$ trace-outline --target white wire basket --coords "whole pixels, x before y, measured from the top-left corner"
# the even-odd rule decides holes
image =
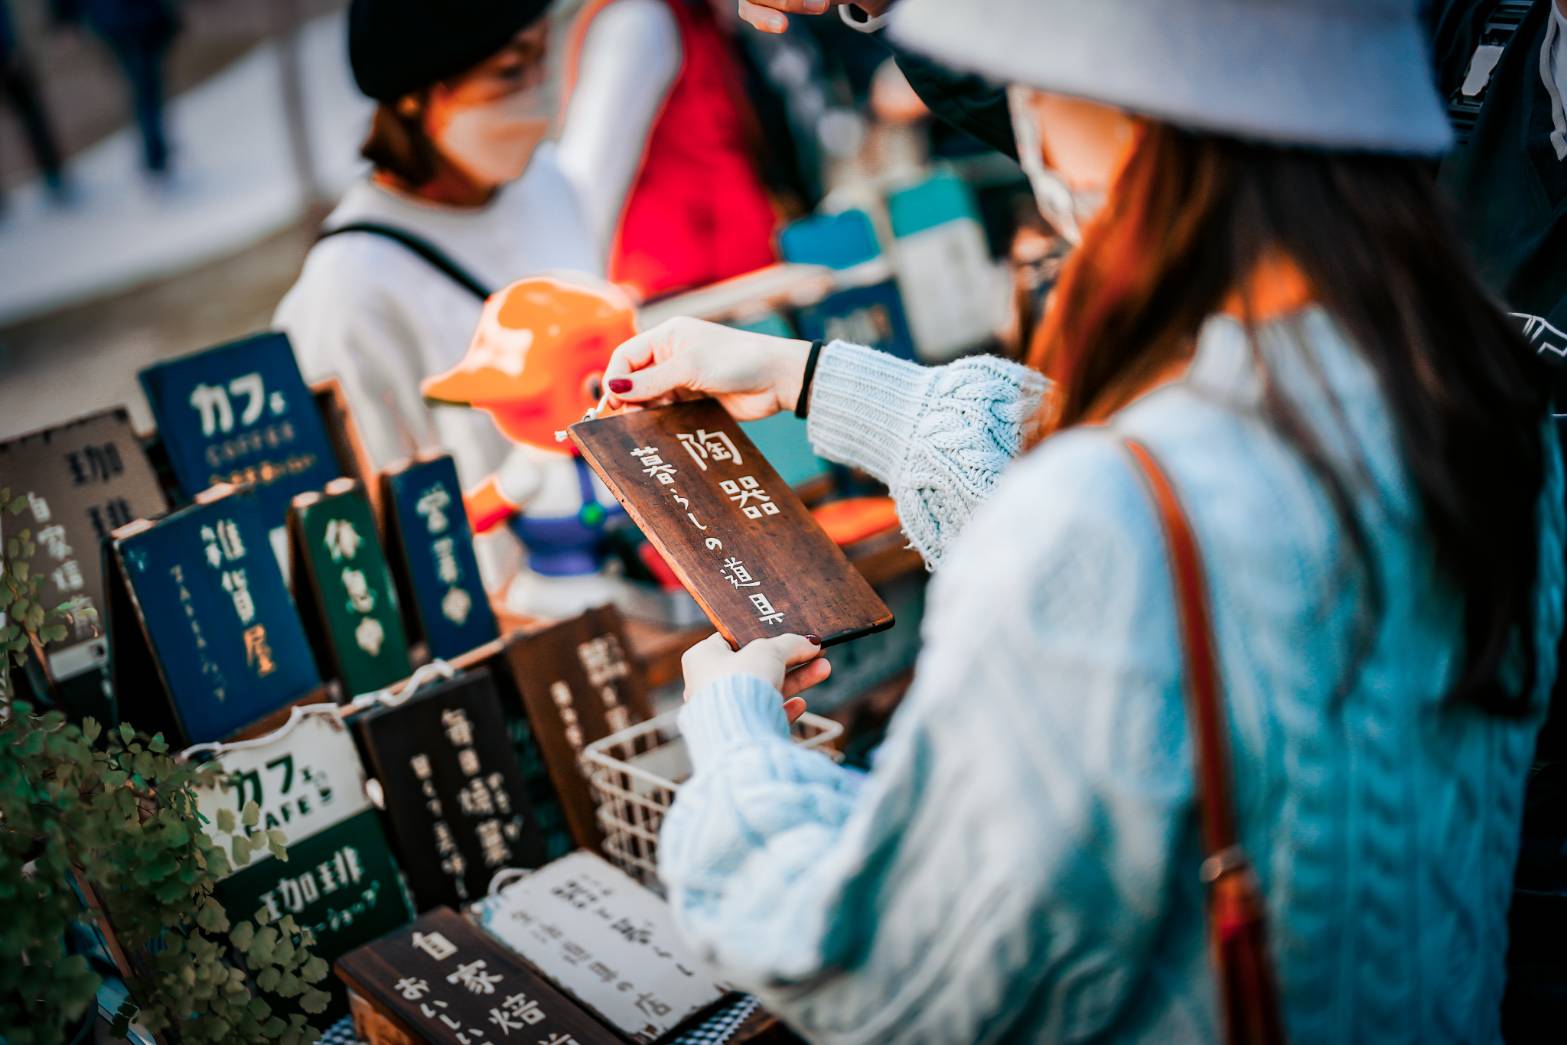
[[[645,885],[663,894],[657,878],[657,844],[662,820],[681,784],[692,774],[691,762],[677,724],[678,709],[619,731],[584,747],[580,764],[590,783],[596,804],[597,818],[604,836],[603,856]],[[844,728],[831,720],[806,712],[792,725],[793,738],[803,747],[822,750],[836,761],[842,756],[834,747]]]

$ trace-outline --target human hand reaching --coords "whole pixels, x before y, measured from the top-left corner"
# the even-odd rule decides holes
[[[686,399],[715,397],[736,420],[756,420],[796,408],[811,343],[749,332],[690,318],[676,318],[663,323],[627,341],[614,351],[604,374],[609,407],[628,411]]]
[[[783,33],[788,27],[788,15],[821,15],[834,8],[851,3],[873,18],[879,16],[889,10],[895,0],[738,0],[739,17],[761,31],[771,33]]]

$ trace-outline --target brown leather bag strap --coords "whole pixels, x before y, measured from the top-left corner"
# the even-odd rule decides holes
[[[1232,777],[1217,662],[1207,597],[1205,576],[1196,539],[1166,472],[1143,443],[1130,439],[1124,441],[1150,493],[1163,529],[1176,599],[1190,722],[1193,732],[1202,831],[1205,850],[1211,857],[1237,845],[1236,821],[1231,790]]]
[[[1280,1008],[1266,936],[1265,909],[1257,879],[1238,840],[1226,716],[1205,577],[1199,546],[1170,478],[1145,444],[1127,437],[1123,441],[1150,494],[1164,535],[1176,602],[1190,727],[1193,735],[1199,814],[1205,854],[1200,875],[1207,888],[1211,960],[1216,978],[1221,1016],[1230,1045],[1277,1045],[1284,1041]]]

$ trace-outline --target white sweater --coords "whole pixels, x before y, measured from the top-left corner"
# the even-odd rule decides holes
[[[381,469],[418,451],[452,451],[465,486],[472,485],[501,467],[511,447],[486,416],[466,408],[427,408],[418,390],[422,380],[460,361],[478,324],[482,303],[471,293],[401,245],[370,234],[347,234],[324,241],[310,252],[299,279],[278,307],[274,324],[288,334],[307,378],[339,377],[375,468]],[[325,223],[327,229],[362,220],[392,225],[431,241],[493,290],[531,274],[568,271],[602,277],[602,254],[575,192],[558,165],[554,145],[541,145],[523,178],[500,191],[489,205],[474,210],[443,207],[396,194],[365,179],[351,188]]]

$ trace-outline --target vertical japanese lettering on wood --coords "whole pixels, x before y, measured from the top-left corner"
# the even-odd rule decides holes
[[[499,637],[499,629],[480,576],[470,528],[453,459],[449,455],[411,463],[384,476],[383,503],[386,510],[388,551],[407,583],[409,601],[432,659],[453,659]]]
[[[111,674],[121,714],[145,730],[165,729],[180,746],[226,739],[249,723],[307,696],[321,684],[298,614],[269,545],[261,506],[254,491],[224,493],[150,523],[141,520],[115,532],[106,555],[110,576]]]
[[[381,786],[394,846],[419,910],[445,903],[460,904],[483,895],[494,873],[505,867],[538,867],[543,861],[542,845],[488,671],[481,669],[423,687],[401,704],[375,707],[352,719],[371,769]]]
[[[787,634],[815,634],[828,646],[892,626],[893,615],[717,401],[703,400],[579,423],[570,429],[571,438],[674,570],[724,637],[737,648],[755,639]]]
[[[448,907],[430,911],[413,924],[345,956],[336,963],[336,972],[354,993],[370,1001],[377,1015],[413,1040],[446,1045],[475,1045],[505,1041],[513,1036],[532,1045],[610,1045],[621,1040],[525,966],[520,959]],[[380,1045],[374,1029],[361,1020],[360,1028],[372,1045]]]
[[[601,841],[590,786],[579,765],[583,747],[628,726],[651,718],[652,708],[642,677],[627,655],[628,645],[620,612],[612,607],[604,607],[538,632],[511,636],[506,643],[506,656],[525,705],[528,721],[564,810],[571,835],[579,846],[594,848]]]
[[[323,493],[308,493],[296,497],[288,525],[295,584],[302,612],[312,624],[311,635],[323,668],[341,681],[345,698],[384,688],[410,675],[411,663],[397,592],[378,534],[371,508],[361,486],[353,480],[341,479],[330,482]]]
[[[51,682],[58,683],[103,665],[107,658],[105,587],[100,546],[112,531],[138,519],[164,514],[167,502],[123,408],[115,408],[0,443],[0,482],[27,505],[12,522],[13,530],[29,529],[38,549],[28,564],[31,574],[41,577],[40,602],[46,613],[63,607],[69,616],[67,637],[46,645],[43,665]]]

